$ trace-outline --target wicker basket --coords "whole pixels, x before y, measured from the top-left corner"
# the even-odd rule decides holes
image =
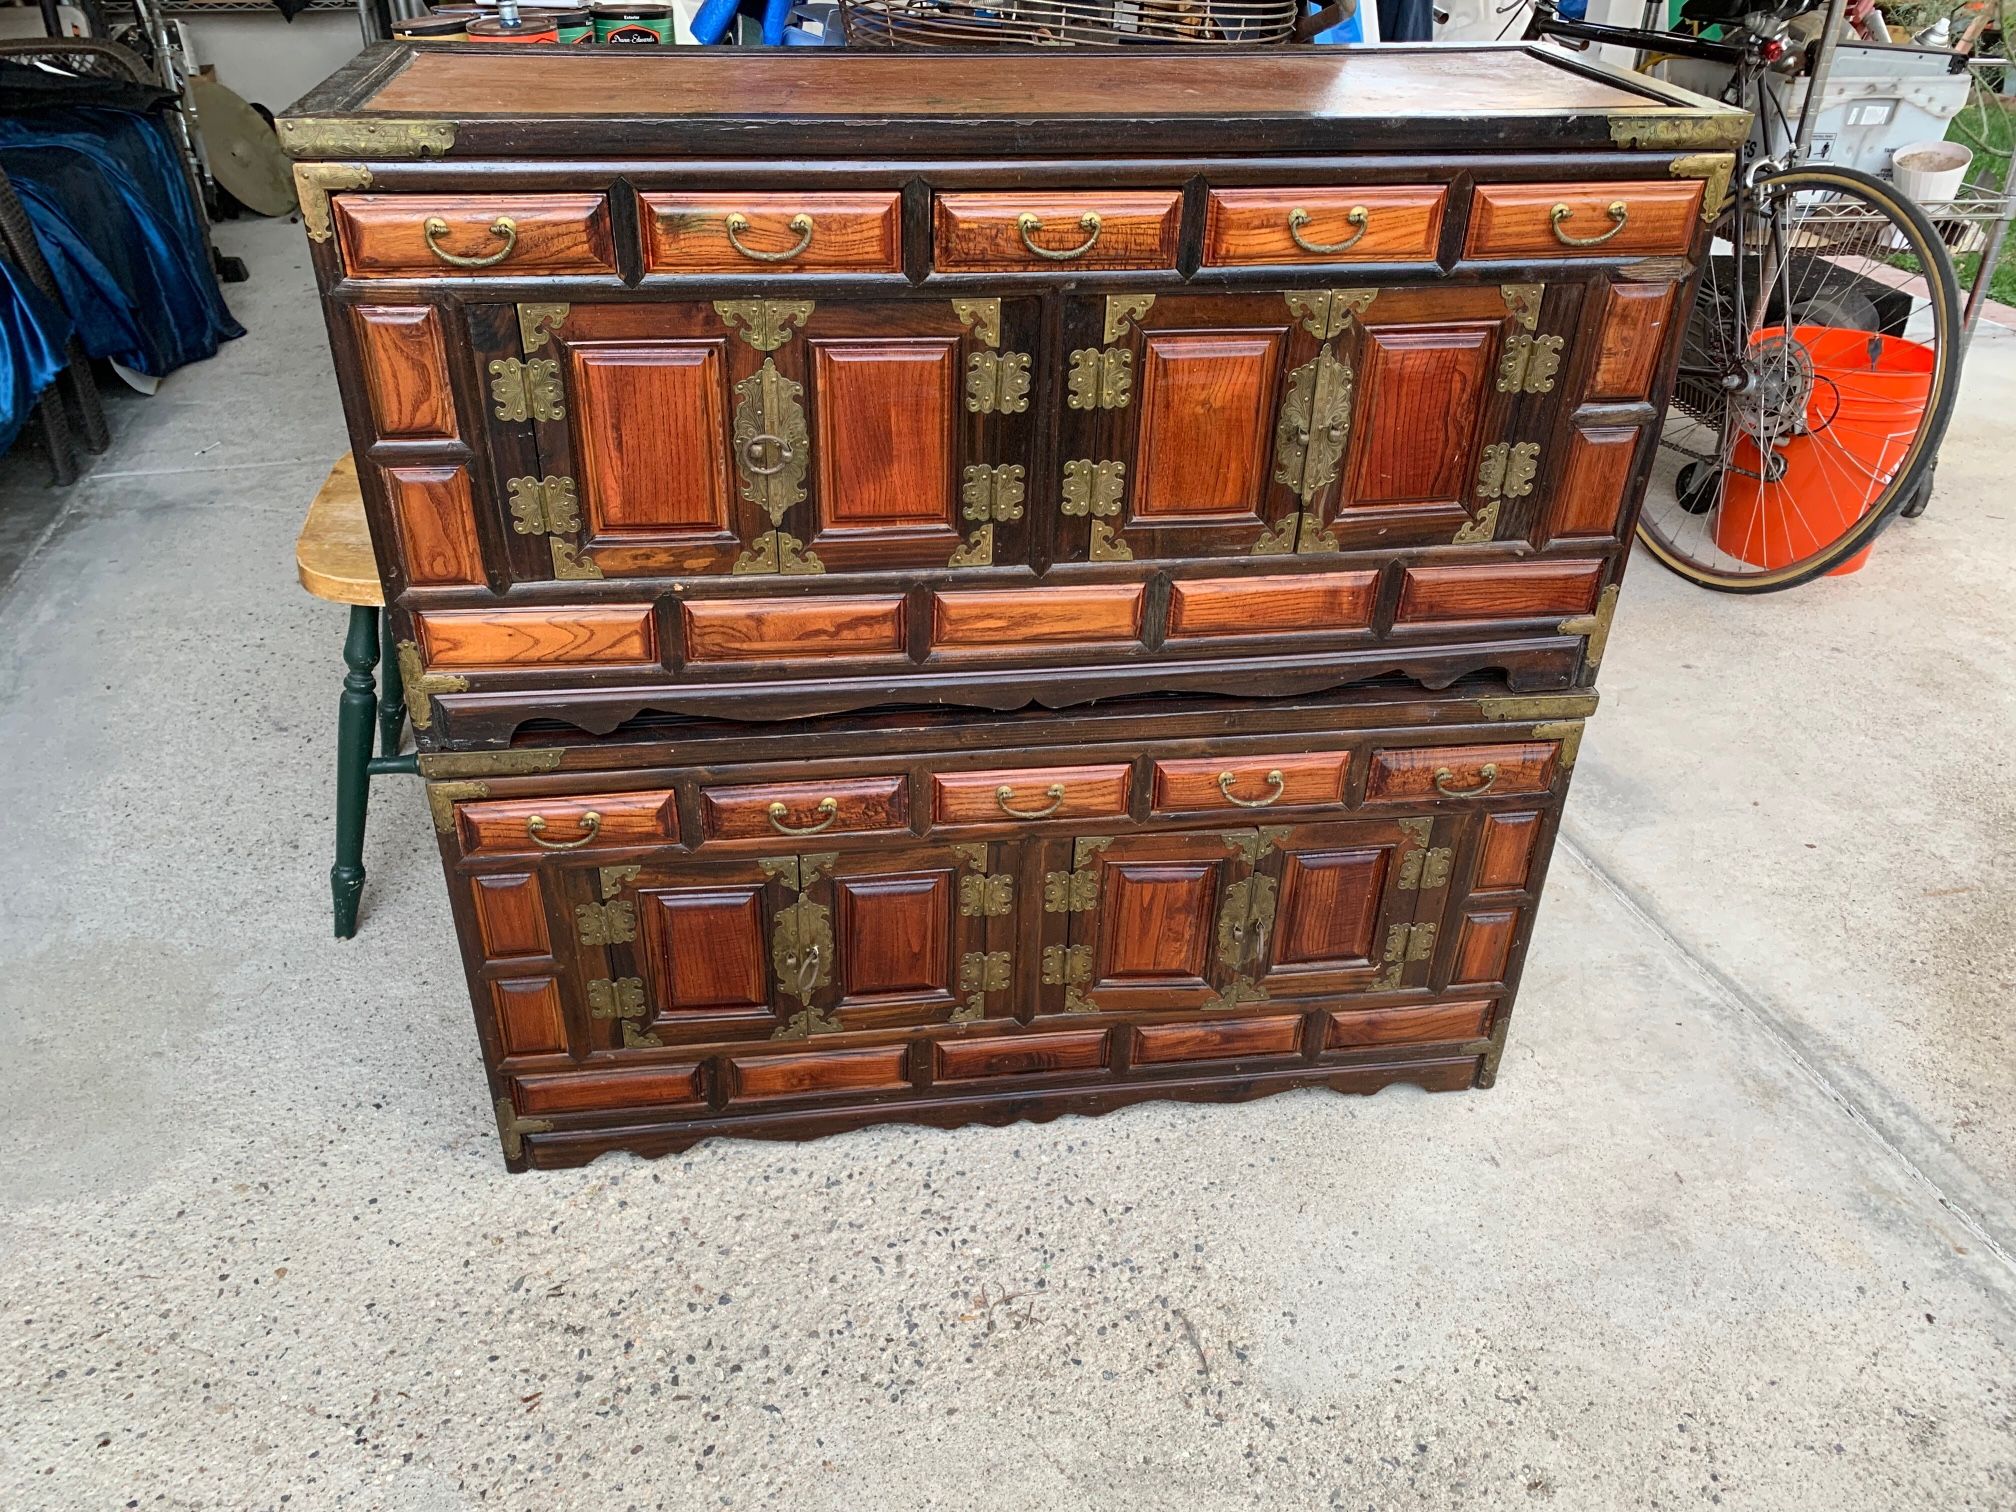
[[[1302,0],[841,0],[848,46],[874,49],[1153,45],[1260,46],[1284,44],[1295,40]]]

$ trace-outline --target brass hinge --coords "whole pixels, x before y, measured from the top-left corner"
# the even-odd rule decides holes
[[[1044,910],[1051,913],[1092,911],[1097,908],[1099,899],[1099,877],[1095,871],[1054,871],[1046,873],[1044,888]]]
[[[1555,377],[1563,360],[1564,338],[1557,335],[1537,335],[1521,331],[1507,336],[1496,386],[1500,393],[1544,394],[1553,391]]]
[[[1090,347],[1072,351],[1067,382],[1067,406],[1076,410],[1113,409],[1125,408],[1131,400],[1133,373],[1133,353],[1130,348],[1116,346],[1103,349]]]
[[[959,905],[961,915],[969,917],[998,917],[1010,914],[1014,907],[1014,878],[1011,873],[986,875],[965,875],[959,878]]]
[[[524,476],[507,479],[507,488],[514,532],[526,535],[572,535],[581,528],[574,478],[550,475],[544,477]]]
[[[1606,648],[1617,601],[1619,585],[1613,583],[1602,590],[1595,612],[1562,620],[1556,626],[1558,633],[1586,636],[1585,669],[1593,673],[1599,666]]]
[[[401,119],[385,117],[303,118],[279,120],[274,126],[282,150],[288,157],[353,157],[414,160],[445,157],[452,149],[456,136],[455,122],[441,119]]]
[[[518,1160],[523,1154],[523,1136],[527,1134],[549,1132],[555,1127],[551,1120],[524,1118],[517,1113],[512,1097],[508,1094],[495,1100],[494,1114],[503,1150],[508,1159]]]
[[[1502,498],[1516,499],[1529,495],[1537,472],[1539,445],[1534,442],[1509,443],[1497,442],[1486,446],[1482,452],[1475,489],[1477,498],[1495,501]]]
[[[1385,950],[1382,960],[1385,969],[1373,984],[1373,990],[1387,991],[1399,988],[1406,964],[1432,959],[1438,926],[1434,921],[1414,924],[1397,924],[1390,926]]]
[[[1012,959],[1009,951],[969,952],[961,957],[958,991],[965,996],[965,1003],[951,1013],[950,1022],[958,1023],[970,1022],[984,1017],[986,996],[1006,990],[1010,986]]]
[[[650,1016],[641,979],[632,976],[614,980],[596,979],[586,982],[585,989],[592,1019],[613,1020],[619,1023],[624,1048],[648,1048],[662,1045],[661,1037],[642,1028]]]
[[[397,643],[396,650],[409,717],[416,730],[429,730],[433,721],[432,696],[442,693],[467,691],[469,679],[462,675],[427,673],[416,641],[405,640]]]
[[[825,571],[824,564],[816,554],[806,549],[798,539],[787,532],[776,530],[759,535],[737,559],[731,569],[731,574],[778,573],[786,575],[820,574]]]
[[[1450,878],[1453,866],[1453,849],[1449,847],[1436,847],[1427,849],[1411,849],[1402,856],[1395,884],[1397,890],[1406,891],[1434,890],[1445,886]]]
[[[455,778],[532,775],[551,772],[560,768],[565,753],[562,748],[525,747],[493,752],[421,752],[417,758],[419,774],[428,778]]]
[[[716,300],[713,305],[720,318],[752,347],[761,352],[771,352],[787,343],[793,335],[792,324],[803,326],[814,312],[815,304],[809,300],[754,299],[750,300]]]
[[[1087,943],[1067,946],[1057,945],[1047,946],[1043,949],[1041,979],[1043,985],[1077,985],[1089,980],[1091,972],[1091,948]]]
[[[566,321],[572,307],[566,303],[520,303],[517,307],[522,352],[528,357],[546,345],[550,334]]]
[[[964,467],[961,493],[963,518],[977,522],[1012,522],[1023,518],[1026,493],[1024,467],[1020,464],[975,464]]]
[[[296,163],[292,170],[304,229],[311,241],[322,242],[329,240],[334,233],[328,195],[335,190],[368,188],[374,179],[371,170],[360,164],[336,163]]]
[[[970,354],[967,367],[965,405],[970,413],[1018,414],[1027,410],[1031,381],[1031,357],[1028,353],[984,351]]]
[[[516,358],[493,359],[488,365],[496,419],[513,422],[523,422],[529,419],[544,422],[556,421],[566,417],[558,360],[550,358],[534,358],[522,361]]]
[[[576,906],[577,928],[582,946],[604,946],[635,941],[636,919],[634,905],[625,899],[616,901],[583,903]]]
[[[999,298],[968,299],[955,299],[950,302],[955,318],[964,326],[971,328],[976,338],[989,349],[998,349],[1001,335]]]
[[[487,798],[492,790],[486,782],[472,780],[460,781],[434,781],[426,784],[426,794],[434,827],[438,833],[447,834],[454,829],[454,805],[459,802]]]
[[[1120,341],[1127,333],[1130,324],[1136,325],[1145,320],[1157,297],[1150,294],[1114,294],[1106,296],[1103,336],[1104,341],[1109,344]]]
[[[1120,461],[1096,461],[1091,458],[1065,461],[1063,472],[1061,512],[1068,516],[1109,518],[1120,513],[1125,487],[1125,463]]]

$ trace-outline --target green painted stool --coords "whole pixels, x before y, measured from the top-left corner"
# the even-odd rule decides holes
[[[335,861],[330,873],[335,935],[340,938],[354,937],[365,873],[362,860],[370,777],[417,772],[416,756],[399,752],[407,716],[397,657],[384,658],[382,700],[374,686],[373,672],[379,661],[384,601],[353,458],[347,455],[335,465],[311,505],[297,543],[297,572],[304,588],[318,598],[351,606],[343,655],[347,669],[339,702]],[[372,755],[374,715],[380,754]]]

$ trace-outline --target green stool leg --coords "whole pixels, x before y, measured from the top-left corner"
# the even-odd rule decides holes
[[[334,933],[340,939],[354,936],[365,871],[362,858],[367,809],[373,726],[377,703],[373,673],[379,654],[378,610],[357,605],[352,607],[343,656],[348,669],[339,703],[336,821],[336,858],[330,874],[334,910]]]
[[[392,641],[388,614],[382,619],[383,643],[388,650],[383,659],[381,678],[382,690],[378,713],[380,754],[388,757],[397,755],[401,747],[406,714],[406,707],[401,668],[397,656],[390,652]]]

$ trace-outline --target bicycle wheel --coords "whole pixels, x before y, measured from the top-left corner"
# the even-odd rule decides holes
[[[1640,541],[1666,566],[1703,586],[1729,592],[1766,592],[1795,586],[1857,559],[1927,476],[1953,407],[1959,380],[1960,301],[1950,259],[1932,224],[1915,204],[1873,176],[1839,167],[1809,165],[1766,175],[1736,196],[1718,223],[1660,439],[1662,457],[1637,528]]]

